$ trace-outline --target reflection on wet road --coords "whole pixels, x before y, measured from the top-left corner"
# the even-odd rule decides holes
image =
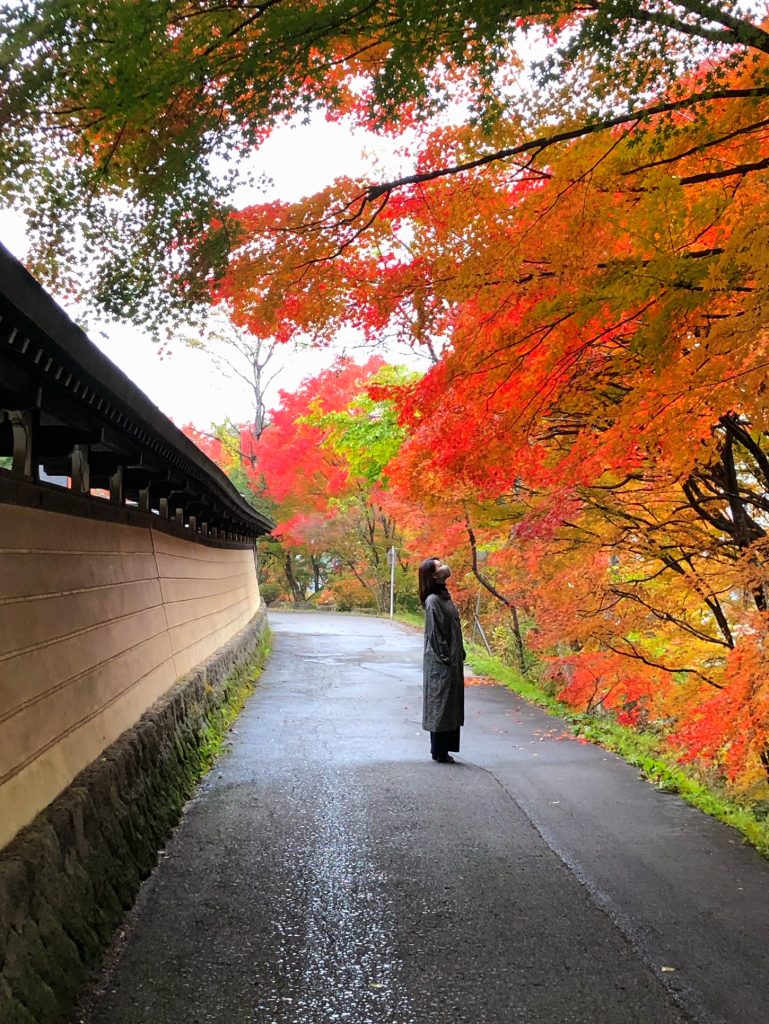
[[[294,880],[284,893],[276,924],[281,935],[276,977],[281,987],[263,998],[259,1006],[269,1019],[301,1024],[311,1021],[346,1022],[353,1024],[410,1024],[416,1021],[399,978],[400,963],[395,945],[393,908],[387,890],[387,879],[371,857],[372,838],[368,833],[361,797],[343,785],[339,775],[327,774],[317,788],[309,787],[303,794],[311,799],[313,818],[296,829],[285,853]]]

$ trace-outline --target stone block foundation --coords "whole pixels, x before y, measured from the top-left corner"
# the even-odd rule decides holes
[[[236,636],[177,683],[91,764],[0,853],[0,1024],[59,1024],[67,1018],[91,969],[95,967],[134,900],[141,882],[154,868],[159,852],[207,764],[212,729],[225,707],[238,699],[264,661],[267,644],[266,616],[263,604],[255,616]]]

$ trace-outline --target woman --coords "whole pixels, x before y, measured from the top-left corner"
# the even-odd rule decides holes
[[[425,636],[423,670],[423,729],[430,732],[432,759],[441,763],[455,763],[448,751],[459,751],[460,728],[464,723],[464,677],[463,664],[465,656],[462,640],[459,613],[445,585],[451,574],[450,568],[437,558],[427,558],[419,567],[419,590],[420,600],[425,610]]]

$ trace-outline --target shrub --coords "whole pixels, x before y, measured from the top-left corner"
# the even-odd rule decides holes
[[[270,581],[260,584],[260,593],[264,602],[268,605],[277,600],[281,597],[283,592],[281,587],[277,583],[269,582]]]

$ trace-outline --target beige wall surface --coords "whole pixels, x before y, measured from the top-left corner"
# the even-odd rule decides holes
[[[94,759],[182,676],[237,633],[254,615],[260,602],[252,549],[218,548],[152,529],[109,523],[33,509],[0,504],[0,848],[54,798]]]

